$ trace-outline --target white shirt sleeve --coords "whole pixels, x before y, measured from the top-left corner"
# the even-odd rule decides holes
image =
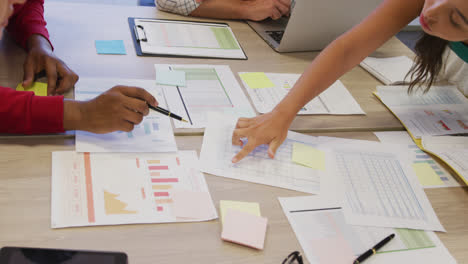
[[[160,10],[187,16],[188,15],[200,5],[200,3],[197,3],[196,0],[155,0],[156,7]]]

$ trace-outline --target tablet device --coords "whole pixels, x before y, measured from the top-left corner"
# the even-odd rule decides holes
[[[0,263],[5,264],[81,264],[128,264],[126,253],[121,252],[87,251],[79,250],[52,249],[42,248],[11,247],[4,247],[0,249]]]

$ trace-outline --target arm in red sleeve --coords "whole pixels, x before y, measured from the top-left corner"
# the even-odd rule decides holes
[[[53,47],[49,39],[49,34],[46,28],[46,23],[44,19],[44,0],[28,0],[25,4],[21,5],[15,5],[14,15],[10,18],[7,30],[9,33],[15,40],[20,45],[25,49],[27,49],[26,45],[29,37],[34,34],[38,34],[41,35],[47,39],[52,47]]]
[[[63,96],[35,96],[33,92],[16,91],[10,88],[0,87],[0,133],[32,134],[55,133],[59,133],[64,132],[63,121],[63,111],[64,109]]]

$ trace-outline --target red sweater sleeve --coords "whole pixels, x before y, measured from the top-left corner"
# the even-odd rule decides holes
[[[59,133],[64,132],[63,123],[63,96],[35,96],[33,92],[16,91],[10,88],[0,87],[0,133],[34,134],[53,133]]]
[[[14,12],[13,16],[9,20],[7,30],[9,33],[15,40],[20,45],[26,50],[26,44],[29,37],[34,34],[39,34],[46,38],[52,46],[49,39],[49,34],[46,28],[46,23],[44,19],[44,0],[27,0],[25,4],[19,5],[14,5]]]

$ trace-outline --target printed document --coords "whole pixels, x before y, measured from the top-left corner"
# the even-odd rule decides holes
[[[159,223],[193,221],[204,221],[217,218],[217,214],[209,193],[203,174],[197,169],[198,160],[195,151],[184,151],[169,154],[155,153],[80,153],[71,151],[52,152],[52,228],[80,226],[111,225],[143,223]]]
[[[270,87],[255,88],[255,83],[252,84],[247,77],[249,73],[240,73],[239,75],[255,107],[259,113],[266,113],[271,111],[287,94],[299,78],[300,74],[261,73],[266,78],[274,85]],[[357,114],[365,114],[365,113],[343,84],[338,80],[318,96],[304,106],[298,113],[299,115],[312,114],[352,115]]]
[[[76,131],[76,152],[168,152],[177,151],[177,147],[173,133],[170,118],[155,111],[149,109],[149,114],[145,116],[142,122],[134,127],[132,131],[128,132],[118,131],[105,134],[99,134],[83,131]],[[128,79],[102,79],[80,78],[79,82],[75,85],[75,100],[90,100],[116,85],[123,85],[140,87],[145,89],[155,97],[158,101],[160,106],[164,108],[166,107],[164,98],[161,89],[157,88],[155,82],[150,80]]]
[[[378,86],[377,89],[378,96],[382,101],[400,120],[414,138],[419,139],[423,136],[429,136],[468,133],[468,99],[462,95],[460,91],[454,86],[434,86],[426,93],[420,90],[414,92],[414,94],[408,95],[407,86]]]
[[[253,117],[256,115],[248,100],[230,69],[228,65],[171,65],[155,64],[156,73],[160,69],[166,69],[174,71],[181,71],[185,72],[186,80],[186,87],[179,86],[157,85],[163,89],[168,105],[170,111],[182,117],[190,122],[174,122],[176,128],[205,128],[207,124],[207,113],[214,112],[227,115],[235,115],[241,117]]]
[[[408,229],[363,226],[351,225],[346,222],[341,204],[336,201],[320,196],[307,196],[278,198],[285,214],[293,229],[305,255],[310,263],[352,263],[355,258],[369,249],[387,236],[393,233],[395,237],[365,262],[374,263],[457,263],[434,232]]]

